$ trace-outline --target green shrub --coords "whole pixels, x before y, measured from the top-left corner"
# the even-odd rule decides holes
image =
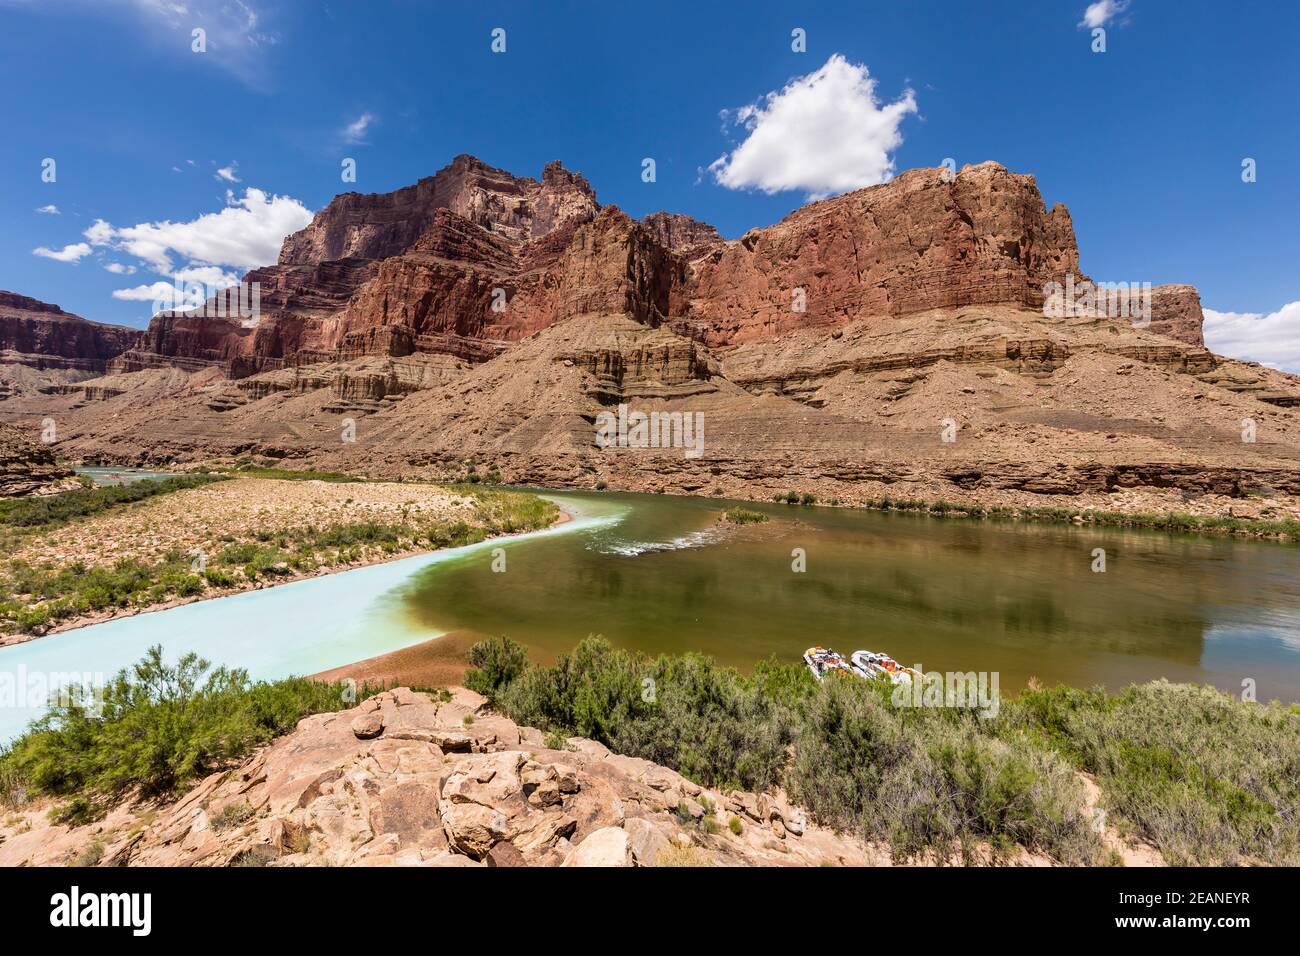
[[[48,528],[160,495],[196,487],[224,479],[218,475],[197,474],[169,478],[157,481],[144,480],[122,485],[78,489],[54,495],[0,501],[0,525],[23,529]]]
[[[145,797],[172,795],[190,782],[239,759],[258,746],[293,727],[307,714],[348,707],[342,687],[299,678],[252,683],[244,670],[216,669],[190,653],[173,665],[164,664],[161,647],[153,647],[139,663],[118,673],[104,689],[100,716],[90,713],[83,704],[83,695],[72,694],[37,721],[0,758],[0,779],[19,781],[30,793],[72,798],[57,811],[67,822],[90,820],[114,799],[133,789]],[[363,686],[361,693],[370,694],[374,689]]]
[[[770,701],[753,681],[700,655],[650,658],[615,649],[602,638],[594,637],[582,641],[571,654],[562,656],[553,667],[528,667],[495,692],[497,705],[518,723],[598,740],[616,751],[664,764],[705,785],[763,789],[776,783],[793,730],[786,710]]]
[[[306,469],[289,469],[277,467],[253,466],[243,466],[234,470],[234,474],[244,477],[265,478],[283,480],[315,480],[339,483],[351,483],[364,481],[364,478],[336,472],[329,472]]]
[[[236,577],[231,573],[222,569],[212,568],[206,568],[203,573],[204,578],[211,586],[222,588],[226,588],[233,587],[237,581]]]
[[[1156,682],[1130,687],[1109,699],[1102,691],[1061,688],[1026,691],[1003,709],[998,721],[1007,731],[1031,735],[1096,775],[1110,812],[1128,823],[1172,864],[1229,864],[1263,862],[1284,865],[1300,865],[1300,711],[1278,705],[1246,704],[1209,687]]]
[[[724,510],[723,515],[728,522],[739,525],[768,522],[769,517],[764,513],[741,507],[735,507]]]
[[[527,666],[527,652],[521,645],[503,636],[474,644],[469,651],[469,661],[471,669],[466,672],[464,683],[466,687],[494,701],[503,687],[517,678]]]
[[[253,818],[255,814],[254,808],[245,803],[232,803],[225,807],[211,818],[211,825],[214,831],[220,831],[241,826]]]
[[[1065,761],[1045,748],[1013,745],[989,736],[971,712],[945,708],[902,708],[891,705],[889,686],[854,680],[827,680],[810,701],[789,778],[791,798],[807,808],[818,822],[888,842],[896,859],[929,852],[941,861],[957,854],[969,862],[983,845],[1000,854],[1015,845],[1044,852],[1065,863],[1093,863],[1101,847],[1082,814],[1082,790]]]

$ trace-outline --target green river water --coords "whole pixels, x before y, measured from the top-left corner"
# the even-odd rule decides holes
[[[403,612],[413,628],[507,635],[527,645],[535,658],[551,659],[588,634],[602,634],[618,645],[651,653],[701,651],[742,669],[769,655],[795,661],[810,644],[825,644],[846,654],[860,648],[880,650],[927,670],[1000,672],[1002,692],[1014,692],[1029,680],[1115,687],[1155,678],[1208,682],[1237,694],[1252,679],[1260,699],[1300,700],[1300,549],[1273,543],[1114,529],[941,518],[832,508],[749,505],[771,516],[767,524],[727,530],[715,520],[725,504],[713,500],[649,495],[550,494],[572,513],[618,518],[573,534],[527,539],[505,545],[505,572],[493,572],[490,550],[422,569],[400,592]],[[1106,551],[1106,571],[1093,572],[1095,548]],[[804,549],[806,571],[792,571],[795,548]]]

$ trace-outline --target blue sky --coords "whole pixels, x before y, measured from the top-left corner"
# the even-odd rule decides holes
[[[1105,0],[1086,15],[1087,2],[729,3],[442,2],[326,0],[0,0],[0,89],[5,129],[0,152],[0,286],[54,302],[91,319],[143,325],[153,302],[112,295],[184,274],[200,278],[241,273],[253,260],[273,261],[279,235],[342,190],[388,191],[431,174],[461,151],[527,176],[555,157],[589,177],[600,199],[637,216],[659,209],[690,213],[731,236],[773,222],[822,191],[828,162],[863,181],[909,167],[994,160],[1035,175],[1047,203],[1065,202],[1073,214],[1086,271],[1101,280],[1192,283],[1241,340],[1233,348],[1287,366],[1300,354],[1300,192],[1293,177],[1300,139],[1300,4]],[[780,102],[763,100],[839,56],[817,89],[839,102],[789,101],[784,105],[841,111],[847,122],[810,125],[793,140],[782,126]],[[766,142],[753,142],[738,110],[754,103]],[[1106,53],[1094,53],[1086,18],[1106,24]],[[343,157],[357,160],[356,185],[339,181]],[[1248,156],[1257,162],[1257,182],[1243,183],[1241,163]],[[195,26],[206,29],[207,52],[190,51]],[[506,52],[493,54],[491,30],[506,30]],[[793,29],[806,30],[806,53],[791,50]],[[645,157],[655,158],[656,182],[641,181]],[[56,182],[41,181],[46,157],[57,162]],[[863,102],[862,77],[876,83]]]

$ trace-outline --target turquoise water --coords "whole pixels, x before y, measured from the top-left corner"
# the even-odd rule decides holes
[[[97,487],[128,484],[147,480],[160,481],[173,476],[175,473],[163,472],[131,468],[91,467],[78,467],[73,470],[78,474],[91,478]]]
[[[607,519],[593,515],[526,535],[422,555],[92,625],[0,649],[0,681],[8,674],[15,682],[35,674],[111,675],[140,659],[151,645],[161,644],[169,661],[191,651],[212,662],[246,669],[255,680],[314,673],[406,647],[439,635],[442,631],[421,624],[404,613],[401,586],[415,574],[434,565],[466,559],[506,543],[514,547],[524,538],[579,534]],[[0,697],[0,741],[14,738],[44,707],[14,705]]]

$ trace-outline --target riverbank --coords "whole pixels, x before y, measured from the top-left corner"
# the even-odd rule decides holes
[[[351,680],[360,685],[370,684],[385,687],[444,687],[462,684],[468,667],[469,648],[486,636],[472,631],[453,631],[412,646],[311,675],[312,680],[333,683]]]
[[[987,505],[966,501],[936,500],[885,497],[849,503],[836,499],[826,502],[817,502],[814,495],[787,493],[772,496],[771,501],[794,505],[824,505],[886,512],[917,513],[933,517],[1020,521],[1139,529],[1218,536],[1231,536],[1288,542],[1300,542],[1300,518],[1275,519],[1229,515],[1221,516],[1213,512],[1201,514],[1184,511],[1151,512],[1138,510],[1120,511],[1099,510],[1091,506],[1059,507],[1024,505]]]
[[[1071,494],[990,488],[963,490],[935,481],[885,483],[874,481],[849,483],[811,478],[776,486],[768,482],[737,482],[724,478],[716,486],[679,488],[638,480],[600,482],[588,490],[670,494],[741,501],[927,514],[934,517],[1085,525],[1143,529],[1213,536],[1227,536],[1300,543],[1300,499],[1255,488],[1238,496],[1211,493],[1191,495],[1172,489],[1138,488]]]
[[[775,481],[769,478],[740,479],[724,471],[707,477],[668,469],[653,477],[615,470],[594,479],[589,472],[561,467],[547,470],[545,477],[504,464],[489,467],[490,482],[471,487],[535,487],[556,490],[625,492],[767,503],[774,502],[879,511],[921,513],[939,517],[1134,528],[1220,537],[1225,536],[1300,543],[1300,498],[1262,485],[1196,492],[1151,485],[1120,486],[1108,491],[1084,490],[1067,492],[1047,477],[1031,483],[1037,490],[1015,487],[962,487],[957,482],[930,477],[902,478],[892,482],[873,480],[846,481],[792,467],[788,478]],[[455,468],[448,471],[383,465],[367,477],[341,472],[249,465],[246,459],[197,459],[183,467],[203,467],[240,473],[300,479],[315,475],[331,481],[440,482],[444,484],[481,479],[476,469]]]
[[[8,561],[0,576],[0,646],[118,618],[404,558],[421,553],[544,528],[568,519],[555,505],[528,493],[484,488],[397,482],[286,480],[278,476],[235,478],[157,495],[47,527],[25,529],[8,540]]]

